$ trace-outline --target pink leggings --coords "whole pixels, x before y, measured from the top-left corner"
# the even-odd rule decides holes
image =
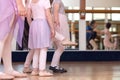
[[[39,67],[39,70],[45,70],[46,68],[46,64],[47,52],[47,48],[43,48],[41,49],[34,49],[33,62],[33,67],[34,69],[38,69]]]
[[[53,66],[59,66],[60,58],[65,48],[62,44],[61,46],[61,43],[59,41],[55,41],[56,50],[55,51],[52,59],[51,66],[55,67]]]
[[[55,42],[55,45],[56,45],[57,49],[55,52],[54,56],[53,56],[52,64],[54,64],[55,63],[55,66],[56,64],[59,64],[59,60],[62,53],[64,51],[64,47],[61,45],[60,42]],[[38,50],[35,51],[35,50],[30,50],[26,58],[26,61],[25,61],[24,67],[29,67],[33,58],[33,55],[35,53],[35,56],[34,57],[36,57],[36,60],[35,61],[38,60],[37,54],[38,56],[40,56],[38,55]],[[57,31],[55,36],[55,39],[56,39],[58,40],[61,41],[65,39],[65,37],[58,33]],[[33,61],[33,65],[34,65],[33,68],[38,68],[38,62],[36,62],[34,63],[34,61]],[[44,50],[40,50],[41,52],[46,52]],[[44,57],[47,54],[45,53]],[[55,61],[55,60],[57,60]],[[42,63],[42,62],[41,62]],[[36,63],[36,64],[35,64]]]

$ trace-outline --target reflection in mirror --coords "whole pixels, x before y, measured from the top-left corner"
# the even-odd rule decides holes
[[[106,49],[105,44],[109,44],[110,49],[109,50],[118,50],[120,49],[120,43],[119,45],[120,41],[119,43],[120,39],[120,32],[119,28],[120,30],[119,26],[120,28],[120,24],[119,20],[120,22],[120,17],[112,13],[113,14],[98,13],[100,14],[96,13],[87,13],[86,16],[86,26],[87,24],[86,29],[88,25],[89,22],[89,25],[91,21],[94,20],[95,20],[97,25],[95,29],[96,31],[97,29],[96,33],[97,31],[96,38],[95,37],[94,42],[92,42],[95,48],[96,47],[98,48],[95,50],[108,50],[107,47]],[[120,7],[103,8],[99,7],[91,7],[93,8],[88,7],[85,9],[89,8],[87,9],[92,9],[97,10],[95,9],[100,10],[106,10],[104,9],[111,10],[109,9],[115,10],[119,10],[120,8]],[[107,32],[109,32],[110,35],[109,36],[108,41],[105,42],[105,38],[108,37],[107,33],[105,32],[106,28],[106,26],[105,28],[107,22],[110,22],[111,24],[110,30],[109,28]],[[87,37],[87,29],[86,32],[86,44],[87,42],[86,49],[89,50],[93,50],[93,48],[91,44],[90,46],[90,41],[88,44]],[[115,47],[114,49],[110,46],[114,46]],[[119,13],[118,14],[119,16]]]
[[[98,26],[94,29],[98,30],[98,32],[93,34],[96,34],[96,36],[94,40],[95,41],[97,50],[105,50],[104,42],[105,34],[101,34],[100,32],[102,32],[105,28],[105,24],[106,22],[110,22],[111,23],[111,27],[110,27],[109,31],[111,35],[110,42],[113,43],[117,44],[115,49],[114,50],[119,50],[120,48],[120,27],[119,29],[120,25],[120,16],[118,16],[117,15],[120,15],[119,14],[119,13],[116,15],[115,12],[114,14],[112,13],[113,14],[98,13],[100,14],[96,13],[86,13],[86,28],[89,25],[92,20],[95,20],[97,25]],[[80,19],[79,13],[67,13],[69,27],[70,31],[69,29],[70,35],[70,40],[75,42],[79,43],[79,17]],[[20,50],[29,50],[28,47],[28,39],[29,27],[25,18],[25,28],[24,32],[23,39],[22,47],[18,46],[18,43],[17,45],[15,40],[14,38],[12,45],[13,45],[12,51],[13,49],[13,51]],[[120,7],[102,8],[104,7],[86,7],[86,9],[90,10],[94,9],[95,10],[106,10],[104,9],[111,10],[109,9],[115,10],[119,10],[120,8]],[[87,39],[87,35],[86,38],[86,50],[93,50],[93,48],[90,44]],[[69,46],[65,48],[68,50],[79,50],[79,45],[75,46]],[[76,7],[70,6],[65,8],[68,9],[79,9],[79,7],[75,6]],[[55,48],[53,46],[50,48],[48,49],[52,50]],[[110,49],[112,50],[114,49]]]
[[[97,49],[95,50],[119,50],[120,48],[120,44],[119,43],[120,39],[120,35],[119,30],[120,23],[115,21],[108,21],[112,24],[111,25],[110,29],[107,29],[106,26],[105,22],[101,20],[96,20],[97,27],[95,27],[97,28],[93,30],[96,30],[97,33],[95,39],[94,37],[94,41],[92,45],[91,46],[90,42],[87,42],[87,47],[86,45],[88,51],[89,50],[93,50],[93,46],[95,46],[96,47],[97,45]],[[90,22],[85,23],[87,24]],[[87,33],[87,31],[85,32]],[[85,35],[87,36],[87,34]]]

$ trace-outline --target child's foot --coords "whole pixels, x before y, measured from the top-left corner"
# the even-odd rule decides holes
[[[0,73],[0,80],[9,80],[14,79],[14,76],[9,75],[4,73]]]
[[[28,67],[24,67],[23,72],[26,73],[31,73],[32,71],[33,70]]]
[[[75,42],[73,42],[69,40],[66,39],[64,40],[60,43],[64,46],[76,46],[79,45]]]
[[[38,76],[39,74],[39,69],[37,68],[33,68],[33,70],[31,74],[33,76]]]
[[[40,71],[39,74],[40,77],[48,77],[53,76],[53,74],[49,72],[45,71]]]
[[[26,74],[15,71],[10,71],[12,72],[6,73],[8,74],[15,77],[16,78],[23,78],[28,76]]]
[[[31,74],[33,76],[38,76],[40,74],[38,73],[40,72],[36,71],[33,70]]]
[[[55,73],[66,73],[67,71],[67,70],[58,66],[53,67],[51,66],[50,65],[49,70],[51,70]]]

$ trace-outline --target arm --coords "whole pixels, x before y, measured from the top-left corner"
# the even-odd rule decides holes
[[[18,14],[22,16],[25,16],[26,14],[26,10],[24,6],[23,5],[22,0],[16,0],[18,10]]]
[[[27,20],[30,27],[31,22],[32,22],[31,18],[32,12],[30,8],[28,8],[27,13]]]
[[[100,32],[101,34],[105,34],[104,30],[101,30]]]
[[[86,31],[86,32],[91,33],[93,31],[87,30]]]
[[[88,26],[86,28],[86,32],[91,33],[92,33],[92,28]]]
[[[55,35],[55,30],[54,29],[52,16],[50,12],[50,11],[49,7],[48,9],[45,9],[45,11],[46,17],[50,27],[51,33],[51,37],[54,37]]]
[[[104,34],[104,30],[99,30],[95,28],[94,31],[95,31],[99,34]]]
[[[111,32],[109,32],[110,36],[110,39],[113,43],[114,39],[112,36]]]
[[[57,27],[57,25],[60,26],[59,19],[59,9],[60,5],[57,3],[55,3],[53,9],[54,7],[54,13],[53,11],[54,17],[54,22],[56,25]]]

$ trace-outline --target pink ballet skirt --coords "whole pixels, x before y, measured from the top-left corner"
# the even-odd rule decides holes
[[[109,41],[111,40],[107,39],[103,39],[105,40],[102,42],[104,42],[104,46],[109,48],[113,48],[114,46],[114,44]]]
[[[70,34],[68,22],[66,15],[62,14],[59,13],[59,20],[60,26],[55,27],[56,32],[57,32],[64,36],[65,38],[70,39]],[[58,41],[56,38],[55,41]]]
[[[15,36],[17,34],[17,41],[20,46],[21,46],[22,40],[23,31],[24,27],[24,22],[21,18],[17,13],[17,11],[16,0],[0,0],[0,41],[3,40],[6,35],[12,30],[14,31],[14,32],[13,36],[14,35]],[[11,29],[9,23],[10,25],[10,23],[12,19],[13,15],[15,15],[16,13],[16,24],[15,28]],[[15,32],[19,32],[17,33],[15,33]],[[16,29],[17,28],[19,29]],[[16,31],[17,30],[19,31]]]
[[[37,19],[33,20],[30,26],[29,36],[29,40],[28,45],[30,49],[35,49],[40,48],[38,49],[43,48],[45,48],[50,46],[50,29],[48,23],[46,19]]]
[[[103,41],[105,47],[109,48],[113,48],[114,46],[114,45],[111,41],[110,43],[111,34],[108,29],[105,29],[104,31],[105,37]]]

